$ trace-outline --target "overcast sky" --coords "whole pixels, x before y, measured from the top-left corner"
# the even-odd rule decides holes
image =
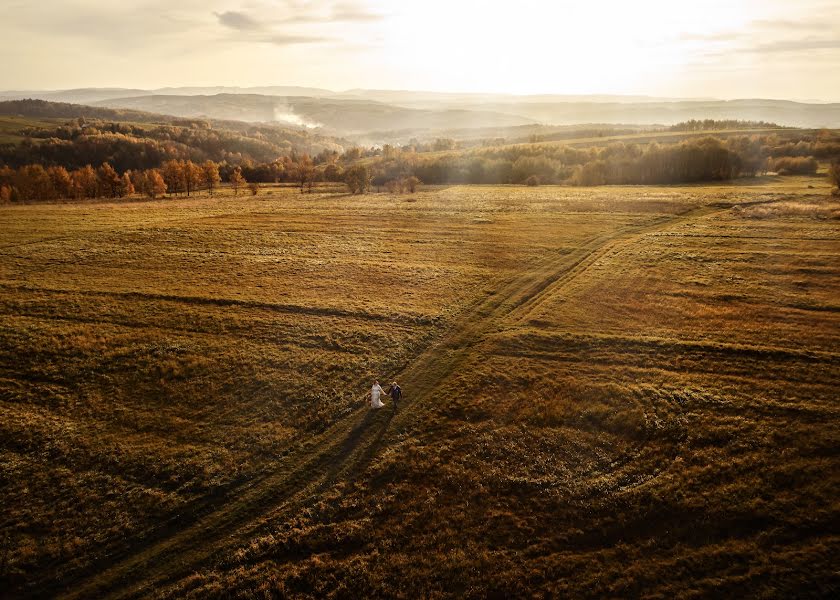
[[[840,0],[574,0],[480,0],[349,0],[345,1],[265,0],[0,0],[0,89],[50,89],[88,87],[116,87],[305,85],[331,89],[374,88],[517,93],[640,94],[676,97],[760,97],[840,101]]]

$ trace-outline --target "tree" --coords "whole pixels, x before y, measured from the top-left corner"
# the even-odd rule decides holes
[[[323,173],[323,179],[330,182],[337,182],[342,181],[343,173],[341,167],[333,163],[330,163],[324,168]]]
[[[240,167],[236,167],[230,176],[230,183],[234,190],[235,197],[237,195],[240,188],[247,183],[243,175]]]
[[[456,143],[453,139],[449,138],[439,138],[434,141],[433,148],[434,151],[443,151],[452,150],[456,148]]]
[[[214,192],[220,181],[220,177],[218,165],[214,162],[210,160],[206,160],[201,166],[201,182],[207,189],[211,197],[213,196]]]
[[[98,179],[96,171],[89,164],[84,167],[78,169],[72,173],[74,195],[77,199],[86,198],[95,198],[98,190]]]
[[[137,193],[143,194],[147,193],[146,187],[147,179],[146,172],[139,170],[134,170],[128,172],[130,176],[132,185],[134,189]]]
[[[144,188],[146,195],[154,199],[159,195],[163,195],[167,190],[167,186],[164,179],[159,171],[155,169],[152,169],[145,171],[144,176],[145,181]]]
[[[405,179],[405,184],[409,192],[412,194],[416,193],[418,187],[421,183],[420,179],[412,175]]]
[[[182,174],[186,195],[189,197],[192,191],[194,191],[198,186],[202,176],[202,170],[194,163],[190,160],[186,160],[181,163]]]
[[[4,185],[10,188],[14,181],[15,174],[15,170],[7,166],[2,166],[0,169],[0,185]]]
[[[356,165],[345,171],[345,183],[352,194],[365,193],[369,190],[371,181],[371,176],[367,167],[363,165]]]
[[[15,187],[21,199],[25,201],[30,200],[43,200],[52,199],[55,194],[51,179],[47,172],[41,164],[22,166],[17,172],[15,178]]]
[[[106,162],[101,165],[97,172],[100,195],[112,198],[117,197],[121,183],[121,178],[109,163]]]
[[[135,188],[129,172],[123,174],[121,179],[121,183],[118,189],[118,194],[120,198],[124,197],[129,196],[135,193]]]
[[[829,166],[828,171],[828,175],[829,179],[835,187],[835,192],[840,190],[840,159],[833,161]]]
[[[308,187],[311,193],[315,175],[315,169],[312,161],[308,154],[303,154],[297,163],[296,172],[296,177],[300,185],[301,192],[303,192],[306,187]]]
[[[50,177],[55,194],[59,198],[70,198],[73,194],[73,182],[70,174],[63,166],[54,166],[47,169],[47,172]]]
[[[180,162],[176,160],[170,160],[163,163],[161,173],[167,188],[167,192],[171,195],[183,191],[185,188],[183,168]]]

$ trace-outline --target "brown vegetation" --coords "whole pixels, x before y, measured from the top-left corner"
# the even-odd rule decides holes
[[[781,175],[812,175],[816,173],[819,166],[817,160],[811,156],[809,157],[783,157],[770,160],[768,167],[771,170],[776,172]]]
[[[788,178],[771,185],[670,188],[454,188],[420,191],[412,204],[384,194],[357,198],[274,190],[271,199],[189,198],[164,203],[4,207],[0,214],[5,235],[0,280],[2,391],[0,499],[4,527],[3,586],[14,593],[100,597],[122,594],[163,597],[460,597],[702,595],[829,597],[836,583],[838,455],[836,389],[840,385],[838,220],[790,206],[825,205],[825,180]],[[396,377],[406,393],[399,411],[367,412],[363,395],[372,377]]]

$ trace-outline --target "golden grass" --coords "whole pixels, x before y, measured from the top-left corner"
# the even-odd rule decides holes
[[[471,186],[428,190],[414,197],[313,194],[276,189],[268,196],[127,203],[9,207],[0,210],[3,260],[0,264],[2,461],[3,575],[9,588],[39,594],[136,592],[167,597],[327,596],[332,597],[505,597],[549,593],[568,596],[827,595],[835,584],[837,455],[840,222],[787,204],[822,205],[803,177],[795,184],[574,189]],[[366,415],[361,405],[371,377],[404,376],[406,399],[400,411]]]

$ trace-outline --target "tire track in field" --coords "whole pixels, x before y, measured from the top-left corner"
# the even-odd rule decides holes
[[[645,234],[719,209],[704,207],[642,225],[633,225],[591,239],[570,254],[546,259],[507,283],[463,313],[459,326],[416,358],[398,377],[410,393],[396,413],[389,409],[375,412],[360,407],[290,454],[275,472],[226,492],[219,507],[180,529],[173,528],[171,535],[160,535],[136,551],[75,587],[63,590],[68,598],[113,597],[120,598],[143,596],[198,569],[222,547],[248,538],[248,532],[260,526],[259,518],[272,511],[293,512],[317,494],[349,475],[363,472],[381,446],[389,429],[401,430],[420,419],[434,407],[432,399],[437,388],[471,357],[470,351],[486,334],[498,329],[505,320],[523,318],[520,313],[530,314],[544,299],[562,291],[569,283],[585,273],[598,259]]]

